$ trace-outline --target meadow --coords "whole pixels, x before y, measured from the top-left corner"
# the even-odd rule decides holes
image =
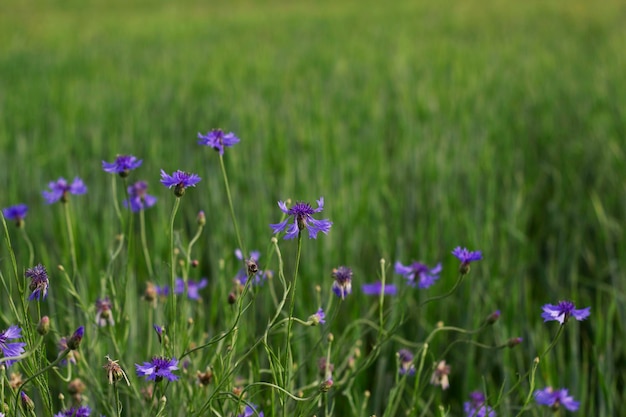
[[[90,406],[92,416],[314,416],[461,416],[472,391],[486,396],[481,414],[553,416],[551,408],[537,403],[533,393],[546,387],[565,388],[579,403],[578,416],[624,416],[626,292],[626,153],[626,6],[622,1],[393,1],[352,0],[304,2],[270,1],[26,1],[3,0],[0,11],[0,208],[22,203],[30,208],[21,227],[6,219],[0,252],[0,332],[19,325],[26,355],[0,371],[4,415],[55,416],[79,404]],[[322,197],[325,205],[313,218],[333,221],[328,231],[289,240],[269,226],[286,219],[277,202],[315,204]],[[135,368],[157,355],[179,360],[176,380],[147,381]],[[542,306],[568,299],[591,313],[584,321],[543,322]],[[442,265],[439,278],[428,289],[409,285],[394,264]],[[58,178],[82,178],[88,192],[49,205],[41,194]],[[136,213],[125,208],[126,186],[145,180],[157,204]],[[195,172],[202,180],[179,197],[161,183],[161,170]],[[221,153],[199,144],[197,135],[219,128],[235,134],[241,141]],[[25,272],[39,264],[48,269],[49,285],[47,298],[33,301]],[[69,337],[82,325],[85,331],[74,363],[58,363],[60,337]],[[143,162],[125,178],[103,171],[102,161],[113,162],[117,155],[133,155]],[[352,292],[342,299],[332,292],[334,270],[342,265],[352,269]],[[246,256],[259,249],[258,271],[234,283],[239,270],[250,265],[234,255],[239,247]],[[465,275],[452,251],[458,246],[483,253]],[[383,281],[396,286],[397,295],[365,295],[361,285]],[[431,375],[442,359],[449,365],[449,389],[431,383]],[[96,301],[110,297],[112,323],[97,323]],[[116,371],[107,376],[107,355],[124,370],[130,385]],[[50,317],[50,330],[42,337],[35,329],[42,316]],[[183,295],[162,290],[183,278]],[[71,393],[67,382],[80,378],[85,387]],[[322,307],[326,322],[313,325],[312,318]],[[23,390],[33,400],[34,411],[18,397]],[[207,281],[193,297],[188,283]],[[401,348],[415,356],[403,362]],[[156,284],[163,294],[145,293]],[[25,385],[13,387],[18,372]]]

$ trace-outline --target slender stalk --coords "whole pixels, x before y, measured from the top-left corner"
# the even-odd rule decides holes
[[[23,224],[22,227],[20,227],[23,239],[24,239],[27,245],[29,252],[29,261],[27,265],[32,266],[34,262],[34,248],[32,243],[28,235],[24,226]]]
[[[244,255],[244,265],[245,263],[245,255],[247,252],[243,244],[236,219],[234,208],[232,201],[228,179],[224,163],[223,157],[224,156],[220,155],[220,164],[225,186],[228,201],[232,220],[236,235],[239,247]]]
[[[145,212],[142,208],[139,213],[140,219],[140,235],[141,241],[144,257],[146,263],[147,269],[150,278],[151,280],[154,275],[151,258],[149,253],[146,236],[145,217]]]
[[[77,260],[75,244],[73,231],[72,224],[69,202],[64,202],[63,204],[65,215],[68,236],[70,249],[70,253],[72,264],[73,271],[73,276],[76,276],[77,272]]]
[[[120,207],[117,195],[117,175],[113,175],[111,176],[112,180],[112,193],[113,203],[116,215],[120,224],[121,229],[123,230],[124,226],[123,218]]]
[[[171,270],[169,298],[170,306],[169,314],[170,328],[170,333],[171,337],[170,346],[176,346],[175,340],[176,336],[176,324],[177,314],[175,290],[176,270],[176,259],[174,237],[174,223],[177,212],[180,205],[180,198],[176,197],[170,218],[169,229],[170,246],[171,256],[170,255]]]
[[[297,281],[300,260],[301,256],[302,240],[302,231],[299,231],[298,236],[297,245],[296,260],[291,288],[291,297],[289,311],[289,318],[292,318],[295,305]],[[289,320],[287,325],[286,346],[287,360],[285,366],[286,371],[284,380],[287,385],[291,382],[293,366],[293,353],[291,347],[291,335],[293,320]],[[284,409],[284,416],[286,411],[286,401],[283,405]]]

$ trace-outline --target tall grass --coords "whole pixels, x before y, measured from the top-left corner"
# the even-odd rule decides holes
[[[432,289],[404,292],[393,312],[409,318],[393,333],[414,343],[422,342],[438,323],[473,330],[496,308],[503,312],[498,324],[476,340],[493,346],[520,335],[525,342],[514,349],[494,352],[468,344],[453,344],[445,359],[452,366],[451,387],[423,406],[427,415],[438,415],[436,403],[458,416],[470,390],[484,388],[494,399],[532,368],[533,358],[546,349],[556,329],[540,320],[541,305],[567,299],[592,308],[590,320],[568,326],[555,349],[538,365],[537,384],[567,386],[581,403],[581,415],[614,416],[624,401],[624,238],[626,113],[622,104],[626,91],[624,50],[626,7],[619,1],[526,2],[513,5],[496,1],[391,2],[349,1],[296,4],[278,1],[256,2],[73,2],[32,4],[8,0],[0,12],[0,123],[2,207],[24,201],[31,207],[25,225],[35,248],[35,259],[51,271],[51,300],[40,308],[52,318],[55,336],[45,343],[50,361],[57,355],[54,340],[85,324],[87,332],[81,351],[86,362],[77,373],[103,385],[89,387],[91,400],[107,398],[106,380],[98,366],[106,353],[121,360],[131,380],[132,388],[121,387],[124,410],[141,410],[137,393],[148,384],[136,377],[132,364],[148,360],[152,323],[163,324],[165,312],[149,309],[141,297],[147,281],[168,285],[170,274],[169,216],[175,197],[159,183],[159,169],[197,171],[203,181],[184,196],[173,226],[183,248],[195,234],[197,211],[204,210],[208,221],[192,255],[200,261],[189,277],[210,279],[201,304],[186,306],[195,316],[186,341],[208,340],[238,322],[238,332],[193,356],[191,373],[210,364],[217,375],[226,372],[238,355],[228,356],[231,344],[238,352],[256,342],[275,311],[270,285],[253,291],[255,303],[231,308],[227,302],[232,277],[242,264],[232,255],[237,245],[217,153],[196,146],[196,134],[220,126],[243,139],[224,159],[239,227],[246,249],[261,249],[260,267],[279,271],[268,224],[280,221],[277,200],[310,201],[325,197],[324,216],[335,222],[329,236],[303,241],[294,316],[304,318],[326,304],[332,268],[346,264],[354,269],[354,295],[340,303],[339,310],[317,334],[298,330],[293,345],[296,363],[313,363],[326,354],[328,331],[334,335],[335,365],[358,343],[364,356],[376,344],[378,335],[350,325],[367,314],[375,300],[360,293],[360,284],[380,280],[380,258],[386,259],[387,280],[403,284],[391,267],[395,261],[442,262],[444,274]],[[145,212],[147,241],[153,261],[154,276],[145,267],[137,218],[130,248],[117,237],[124,233],[112,203],[110,177],[99,168],[102,160],[112,161],[116,154],[134,154],[145,161],[131,179],[146,179],[159,204]],[[352,404],[343,387],[328,391],[338,415],[383,415],[396,374],[396,343],[384,344],[378,360],[351,382]],[[71,199],[78,271],[73,271],[62,205],[45,206],[40,191],[59,176],[84,178],[89,194]],[[483,250],[484,257],[452,297],[418,308],[419,302],[453,287],[458,264],[449,251],[457,245]],[[116,287],[116,325],[109,334],[84,320],[94,315],[93,303]],[[279,413],[283,393],[256,387],[250,394],[268,414]],[[31,266],[26,241],[8,224],[19,276]],[[269,366],[267,353],[258,347],[246,360],[246,381],[272,379],[254,373]],[[501,415],[516,415],[529,387],[525,379],[497,411]],[[86,317],[67,291],[58,264],[73,274],[80,299],[89,308]],[[297,245],[279,241],[286,278],[293,277]],[[437,336],[429,346],[428,368],[457,336]],[[195,404],[200,391],[191,389],[177,400],[168,397],[168,416],[185,403]],[[1,330],[15,323],[7,304],[15,289],[2,297]],[[7,245],[3,245],[0,269],[6,281],[14,279]],[[51,376],[51,399],[67,392],[65,384]],[[314,371],[306,370],[292,386],[304,386]],[[90,403],[109,416],[112,405],[94,401]],[[277,276],[271,285],[279,302],[282,292]],[[362,414],[353,408],[364,403],[366,390],[371,394]],[[416,400],[406,393],[400,409]],[[221,390],[237,385],[234,374]],[[119,200],[125,198],[121,180],[117,187]],[[305,416],[314,411],[295,408]]]

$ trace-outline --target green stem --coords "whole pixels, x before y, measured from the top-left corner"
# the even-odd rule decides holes
[[[302,232],[299,230],[297,244],[296,260],[291,288],[291,297],[289,311],[289,318],[293,318],[293,313],[295,305],[296,294],[296,290],[299,266],[301,255]],[[285,383],[288,384],[291,382],[293,366],[293,353],[291,347],[291,335],[293,320],[289,320],[287,327],[286,343],[287,361],[285,365],[286,367],[286,374]]]
[[[245,257],[247,253],[243,244],[236,219],[234,208],[232,201],[228,179],[222,155],[219,156],[220,164],[223,177],[225,185],[227,197],[229,205],[231,216],[237,239],[239,247],[244,255],[244,265],[245,263]]]
[[[119,203],[117,195],[117,175],[112,175],[112,191],[113,203],[116,215],[117,215],[119,223],[122,231],[124,227],[123,218],[119,204]],[[130,203],[130,200],[127,201]]]
[[[32,243],[28,235],[24,226],[23,224],[22,227],[20,227],[23,238],[25,241],[27,245],[29,252],[29,260],[28,264],[29,266],[33,266],[34,260],[34,248]]]
[[[69,241],[71,261],[72,260],[73,276],[77,276],[77,260],[75,244],[73,231],[70,211],[69,202],[64,202],[63,204],[66,221],[67,230]]]
[[[180,198],[177,197],[174,203],[170,218],[169,230],[170,246],[171,255],[170,259],[171,265],[170,289],[169,291],[170,311],[169,315],[170,327],[170,336],[171,334],[170,346],[176,346],[175,342],[176,334],[176,322],[177,314],[175,289],[176,271],[176,259],[174,239],[174,223],[177,212],[180,205]]]
[[[152,263],[147,244],[146,234],[145,219],[145,212],[142,208],[140,211],[140,234],[143,252],[148,272],[150,278],[151,280],[154,274],[153,271]]]

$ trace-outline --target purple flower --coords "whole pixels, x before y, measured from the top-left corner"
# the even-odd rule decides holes
[[[131,155],[118,155],[115,161],[111,163],[107,163],[106,161],[102,161],[102,167],[105,172],[113,174],[118,174],[122,177],[127,177],[130,171],[136,169],[142,164],[142,160],[139,160],[135,157]]]
[[[28,206],[24,204],[20,204],[12,206],[3,209],[3,214],[6,219],[15,221],[19,228],[22,224],[24,219],[28,211]]]
[[[485,405],[486,398],[481,392],[475,391],[470,394],[470,401],[464,403],[464,411],[466,417],[496,417],[495,411],[489,406]]]
[[[470,269],[470,263],[476,261],[482,260],[483,259],[482,255],[480,251],[470,251],[465,248],[461,248],[460,246],[454,249],[451,253],[461,261],[461,264],[459,269],[460,273],[464,275],[468,273]]]
[[[333,223],[327,219],[321,220],[316,220],[311,216],[315,213],[320,213],[323,209],[324,203],[324,199],[322,196],[317,202],[318,208],[314,209],[307,203],[300,202],[295,204],[292,208],[287,209],[286,204],[280,200],[277,205],[284,213],[288,215],[287,219],[277,224],[270,224],[274,234],[276,234],[286,229],[290,218],[293,218],[293,223],[288,229],[284,237],[286,239],[291,239],[296,237],[303,229],[308,229],[309,234],[309,238],[315,239],[318,232],[328,233]]]
[[[417,262],[413,262],[412,264],[405,266],[398,261],[395,264],[395,272],[400,275],[403,275],[407,280],[408,285],[413,286],[417,284],[418,288],[424,289],[430,287],[437,280],[442,269],[441,264],[437,264],[434,268],[430,268],[424,264]]]
[[[128,207],[130,203],[130,209],[134,212],[138,212],[153,206],[156,204],[157,198],[151,195],[147,194],[147,190],[148,184],[144,181],[138,181],[128,187],[129,199],[123,201],[124,206]]]
[[[80,326],[67,341],[67,347],[71,350],[77,350],[83,338],[84,334],[84,326]]]
[[[169,359],[165,357],[153,357],[150,362],[144,362],[143,365],[135,364],[137,375],[146,377],[147,380],[152,380],[158,382],[165,378],[166,378],[170,381],[176,381],[179,377],[173,374],[172,372],[178,370],[178,360],[175,358]]]
[[[232,132],[226,134],[220,129],[213,129],[205,135],[198,133],[198,138],[200,139],[197,143],[201,145],[209,146],[218,151],[220,155],[224,154],[225,147],[231,147],[236,144],[240,142],[240,139],[235,136]]]
[[[112,326],[114,325],[114,321],[112,313],[112,304],[108,296],[104,298],[96,300],[96,313],[95,318],[97,326],[103,327],[108,324]]]
[[[62,202],[66,203],[68,194],[80,195],[87,193],[87,188],[79,177],[75,177],[71,185],[62,177],[56,181],[50,182],[48,186],[50,191],[42,191],[43,196],[46,200],[47,204],[52,204],[60,200]]]
[[[413,353],[406,349],[402,349],[397,352],[398,357],[399,361],[399,373],[402,375],[415,375],[415,367],[413,363],[414,357]]]
[[[161,183],[167,187],[170,188],[174,187],[174,192],[177,197],[182,197],[184,194],[187,187],[195,186],[201,179],[197,174],[189,173],[178,170],[174,172],[171,176],[167,174],[164,170],[161,170]]]
[[[31,282],[29,288],[31,291],[31,295],[27,298],[31,301],[35,299],[39,300],[44,299],[47,297],[49,283],[48,278],[47,272],[44,266],[40,264],[36,265],[36,266],[26,270],[25,273],[25,277],[30,278]]]
[[[253,404],[249,404],[251,405],[246,405],[246,406],[243,413],[242,414],[238,414],[237,417],[253,417],[257,416],[260,417],[264,417],[264,413],[261,411],[262,412],[257,411],[257,405]]]
[[[156,324],[153,324],[153,327],[155,331],[157,334],[159,340],[159,344],[161,344],[164,330],[164,327]]]
[[[7,343],[12,339],[17,339],[22,337],[21,332],[21,328],[15,325],[12,325],[7,329],[0,332],[0,350],[2,353],[3,357],[15,357],[21,355],[24,351],[24,347],[27,343],[21,342]],[[6,366],[10,366],[18,360],[9,360],[5,362]]]
[[[245,262],[248,266],[248,268],[241,268],[237,273],[234,279],[235,283],[242,286],[246,284],[248,277],[249,272],[253,275],[251,285],[261,285],[267,278],[267,273],[263,271],[258,269],[257,263],[260,258],[260,252],[255,250],[251,251],[248,259],[244,259],[243,252],[239,249],[235,249],[235,255],[240,261]],[[256,266],[256,272],[253,272],[255,268],[251,268],[252,265]]]
[[[344,296],[351,294],[352,290],[351,284],[353,273],[351,269],[345,266],[341,266],[332,270],[332,275],[335,280],[333,284],[332,289],[335,294],[343,299],[346,297]]]
[[[309,317],[308,321],[312,323],[312,325],[323,324],[325,324],[325,314],[322,308],[320,307],[317,312]]]
[[[361,286],[362,292],[366,295],[380,295],[382,291],[384,295],[392,295],[392,296],[397,294],[397,289],[396,285],[392,284],[386,284],[382,289],[382,282],[374,282],[376,283],[364,284]]]
[[[55,415],[54,417],[89,417],[91,410],[88,406],[81,406],[76,408],[72,407],[68,409],[62,411]]]
[[[187,285],[187,296],[189,299],[198,300],[200,299],[199,290],[200,290],[208,285],[208,279],[204,278],[197,282],[192,280],[188,280]],[[180,295],[184,293],[185,285],[183,278],[176,278],[174,292],[176,295]]]
[[[574,303],[569,301],[562,301],[557,305],[546,304],[542,308],[544,312],[541,315],[545,322],[553,320],[557,321],[562,325],[566,323],[570,316],[572,316],[577,320],[581,321],[590,316],[590,307],[582,309],[575,309]]]
[[[556,411],[561,405],[569,411],[574,411],[578,410],[580,402],[574,400],[572,396],[569,395],[567,389],[561,389],[555,390],[551,387],[547,387],[542,390],[537,390],[534,392],[534,396],[537,403],[541,405],[545,405],[550,407]]]

